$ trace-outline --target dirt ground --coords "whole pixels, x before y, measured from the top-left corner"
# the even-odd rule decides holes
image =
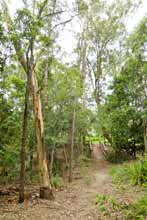
[[[101,217],[95,204],[97,194],[104,194],[108,195],[117,196],[126,200],[128,200],[133,197],[125,193],[119,193],[116,189],[112,183],[111,178],[109,172],[111,165],[105,161],[101,160],[99,161],[95,161],[91,166],[86,168],[83,175],[79,176],[79,170],[75,172],[75,178],[78,172],[78,177],[72,183],[61,189],[55,192],[55,200],[52,201],[42,200],[38,198],[32,199],[27,200],[24,204],[18,204],[10,200],[8,200],[6,204],[0,200],[0,220],[61,220],[97,220]],[[89,180],[87,184],[86,178],[85,180],[86,175]]]

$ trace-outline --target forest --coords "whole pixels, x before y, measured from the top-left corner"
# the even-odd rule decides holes
[[[147,220],[147,5],[146,0],[14,0],[0,0],[0,220],[98,220]]]

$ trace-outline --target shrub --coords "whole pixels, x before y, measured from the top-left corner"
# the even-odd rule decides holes
[[[123,162],[128,160],[128,156],[123,152],[117,152],[117,153],[113,151],[110,151],[105,154],[105,159],[111,163],[116,163],[114,164],[122,163],[123,163]]]
[[[124,164],[116,167],[113,167],[110,172],[113,178],[113,182],[118,184],[119,185],[127,183],[127,185],[130,181],[131,175],[131,169],[130,171],[129,166],[128,164]]]
[[[147,187],[147,159],[143,159],[145,160],[140,160],[136,162],[131,164],[127,164],[114,168],[111,170],[111,174],[113,177],[114,182],[121,184],[130,183],[130,184],[135,186],[138,185],[142,187]]]
[[[106,200],[106,196],[104,194],[100,194],[96,196],[96,205],[103,205]]]
[[[11,146],[5,145],[7,146],[0,146],[0,183],[9,183],[16,182],[19,176],[19,150],[18,146]]]
[[[56,175],[57,176],[53,176],[51,179],[51,185],[56,188],[59,188],[63,186],[64,185],[64,181],[63,180],[60,176]]]
[[[128,213],[127,220],[146,220],[147,218],[147,196],[145,196],[139,199],[138,200],[138,201],[133,204],[130,205],[129,208],[131,211]]]
[[[147,187],[147,159],[145,160],[141,160],[133,165],[131,166],[130,166],[132,181],[133,184],[136,185],[144,186],[146,185]]]
[[[88,165],[91,160],[85,155],[81,154],[83,155],[80,155],[77,159],[76,163],[80,166],[84,166]]]
[[[92,177],[88,175],[87,174],[84,178],[85,183],[88,185],[90,185],[92,181]]]
[[[97,194],[96,200],[96,204],[100,212],[102,212],[106,214],[107,212],[107,208],[105,204],[106,203],[106,199],[107,199],[105,195],[103,194],[99,194],[98,196]]]
[[[126,220],[146,220],[147,218],[147,197],[145,197],[145,196],[139,199],[135,202],[133,203],[127,204],[124,202],[115,197],[110,196],[106,196],[102,194],[101,194],[96,197],[96,204],[100,213],[102,213],[102,218],[100,219],[111,220],[109,219]]]

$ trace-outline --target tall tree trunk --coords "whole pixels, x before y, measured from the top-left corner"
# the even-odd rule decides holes
[[[75,106],[74,108],[73,115],[72,126],[71,141],[70,155],[69,168],[69,182],[72,182],[73,176],[73,163],[74,149],[74,141],[75,131],[75,127],[76,115]]]
[[[34,44],[36,37],[38,33],[36,32],[35,36],[29,36],[31,37],[28,48],[28,49],[25,55],[22,51],[21,39],[18,36],[12,39],[18,60],[25,72],[29,78],[31,86],[31,90],[33,99],[33,103],[35,119],[35,126],[36,126],[35,130],[37,142],[38,158],[39,173],[40,181],[40,198],[49,199],[53,198],[53,196],[49,179],[49,176],[47,164],[47,159],[45,146],[44,141],[44,127],[42,113],[42,109],[39,91],[38,90],[38,84],[34,68],[35,68],[36,64],[35,62],[34,64]],[[11,18],[7,4],[4,0],[3,2],[2,0],[3,8],[5,11],[6,17],[7,27],[10,32],[14,31],[15,32],[16,31],[14,27],[15,27]],[[48,0],[45,0],[39,11],[38,17],[36,18],[41,18],[43,11],[45,7],[48,3]],[[35,6],[35,2],[34,0],[34,4],[33,9]]]
[[[27,82],[25,96],[25,102],[23,118],[22,133],[21,151],[20,156],[21,165],[20,170],[20,180],[19,197],[19,203],[23,203],[24,201],[24,193],[25,177],[25,167],[26,147],[28,126],[29,109],[29,94],[30,86],[29,79],[27,79]]]
[[[53,15],[55,11],[56,7],[56,4],[57,0],[52,0],[50,3],[52,8],[51,12],[50,12],[50,8],[48,12],[49,13],[53,13],[52,14],[52,15],[48,17],[47,24],[47,33],[49,38],[50,38],[47,49],[46,54],[45,62],[44,79],[44,86],[42,94],[42,110],[44,122],[47,116],[46,105],[47,107],[49,97],[48,90],[49,77],[49,73],[51,70],[52,61],[53,53],[53,38],[52,33],[53,35],[52,29],[52,25]],[[49,159],[48,144],[46,138],[45,140],[45,144],[47,155],[47,159]],[[49,168],[49,172],[51,171],[52,173],[52,168]],[[51,167],[53,165],[52,162],[50,163]],[[54,156],[54,152],[53,153],[53,157],[55,157]],[[53,158],[53,163],[54,161],[54,159],[55,158]],[[45,135],[46,137],[46,132]]]
[[[31,74],[31,85],[33,100],[34,108],[36,133],[37,144],[38,158],[38,164],[40,183],[40,198],[45,199],[52,199],[53,197],[53,195],[49,178],[48,168],[46,151],[44,137],[44,128],[42,112],[42,108],[41,104],[40,95],[38,92],[38,84],[35,71],[33,69],[30,74]]]
[[[53,48],[52,37],[53,39],[52,32],[52,25],[53,15],[49,17],[47,21],[47,27],[48,25],[47,33],[49,38],[51,38],[46,53],[45,63],[44,78],[44,85],[42,101],[43,112],[43,116],[45,119],[45,107],[47,103],[48,99],[48,84],[49,72],[51,67],[52,61],[53,52]],[[51,13],[54,14],[56,7],[57,0],[52,0],[51,3],[52,8]],[[50,13],[49,11],[48,13]]]
[[[96,65],[95,78],[95,99],[98,109],[101,102],[101,97],[102,99],[101,94],[101,87],[100,83],[102,75],[102,60],[101,49],[99,50],[98,48],[97,55]]]
[[[65,161],[65,167],[68,167],[68,159],[65,145],[64,143],[63,148],[63,153]]]

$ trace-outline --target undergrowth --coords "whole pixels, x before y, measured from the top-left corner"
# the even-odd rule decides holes
[[[127,184],[128,185],[137,186],[145,188],[147,188],[147,158],[143,158],[145,159],[140,159],[140,160],[130,164],[123,164],[123,165],[112,168],[111,173],[112,176],[115,183],[117,183],[119,185],[123,185]]]
[[[87,157],[87,156],[82,154],[82,155],[79,156],[76,161],[76,164],[81,167],[89,166],[89,164],[91,160],[91,159]]]
[[[105,154],[105,158],[108,162],[116,164],[120,164],[123,163],[123,162],[128,160],[128,156],[122,152],[117,153],[113,151],[110,151]]]
[[[86,184],[86,185],[90,185],[92,181],[92,177],[88,175],[87,174],[84,178],[84,180]]]
[[[115,197],[103,195],[104,194],[98,194],[96,198],[96,205],[99,212],[100,214],[101,212],[101,218],[100,216],[99,220],[108,220],[112,219],[123,220],[146,220],[147,218],[147,197],[145,197],[145,196],[137,200],[136,202],[128,204],[119,199]]]
[[[51,185],[55,188],[59,188],[64,186],[64,182],[62,178],[63,177],[58,176],[60,175],[56,175],[52,177],[51,180]]]

